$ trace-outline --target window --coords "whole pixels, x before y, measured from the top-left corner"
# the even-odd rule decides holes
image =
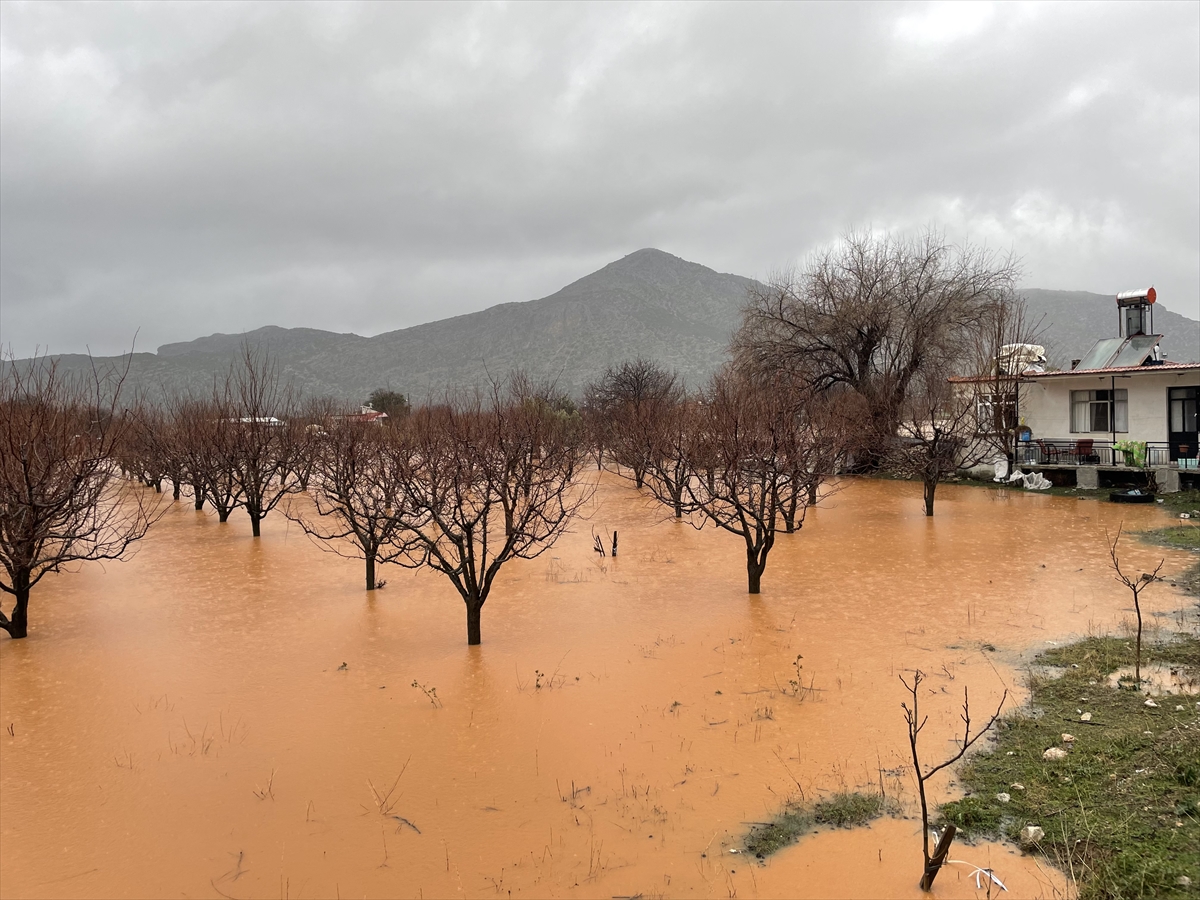
[[[997,394],[991,393],[982,393],[977,396],[976,407],[977,434],[982,435],[1000,434],[1012,430],[1016,425],[1016,395],[1012,393]]]
[[[1198,431],[1197,400],[1200,388],[1192,387],[1169,389],[1169,431],[1174,434]]]
[[[1071,410],[1071,433],[1081,433],[1128,432],[1128,402],[1126,389],[1111,390],[1072,391],[1070,396]]]

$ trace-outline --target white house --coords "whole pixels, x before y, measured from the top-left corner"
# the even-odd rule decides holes
[[[1200,440],[1196,411],[1200,396],[1200,364],[1166,362],[1158,345],[1163,337],[1152,333],[1152,306],[1156,298],[1154,288],[1117,295],[1121,336],[1100,341],[1068,371],[1025,370],[1018,381],[1015,414],[1023,433],[1016,464],[1112,469],[1153,467],[1179,471],[1164,473],[1173,484],[1181,476],[1190,484],[1200,473],[1196,468]],[[1093,481],[1096,472],[1079,473],[1079,484]]]

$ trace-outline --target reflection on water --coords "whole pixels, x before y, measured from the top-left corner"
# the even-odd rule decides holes
[[[748,823],[768,819],[785,799],[878,782],[911,804],[898,674],[918,666],[930,674],[925,747],[931,757],[949,749],[963,684],[982,710],[1008,686],[1021,695],[1020,654],[1082,633],[1120,628],[1127,596],[1106,570],[1104,527],[1134,530],[1166,522],[1160,511],[1012,492],[942,487],[935,519],[925,519],[915,485],[854,481],[812,513],[800,534],[779,537],[758,597],[745,594],[744,552],[734,537],[669,521],[622,482],[605,480],[585,522],[545,556],[506,568],[483,612],[483,647],[466,647],[464,607],[449,585],[430,574],[391,569],[386,590],[367,596],[357,564],[319,551],[280,515],[267,518],[260,542],[239,517],[224,525],[180,502],[132,559],[49,579],[34,593],[30,639],[0,643],[0,719],[14,731],[0,735],[0,891],[5,896],[720,896],[919,896],[920,834],[911,818],[812,837],[759,866],[732,852]],[[956,849],[955,857],[995,867],[1015,896],[1052,895],[1052,875],[999,844]],[[965,867],[940,876],[936,896],[976,896]],[[621,557],[602,560],[591,550],[590,527],[621,535]],[[1177,610],[1180,597],[1163,585],[1144,594],[1150,609]],[[1149,572],[1161,552],[1130,543],[1125,555]],[[797,653],[809,692],[790,691]],[[1167,550],[1167,572],[1183,568],[1185,555]]]

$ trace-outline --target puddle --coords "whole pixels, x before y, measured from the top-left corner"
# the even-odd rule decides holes
[[[918,667],[928,673],[923,745],[930,758],[950,750],[964,685],[969,685],[973,711],[993,708],[1006,684],[1020,700],[1023,676],[1006,665],[1019,651],[1122,625],[1128,596],[1106,569],[1104,530],[1151,528],[1166,522],[1161,511],[1013,492],[943,486],[934,519],[922,516],[919,485],[853,480],[810,515],[800,534],[779,536],[758,598],[745,594],[744,550],[731,535],[674,523],[622,482],[605,477],[586,521],[548,554],[504,569],[483,612],[483,647],[466,647],[464,606],[447,583],[428,573],[383,570],[388,587],[368,597],[358,565],[321,551],[277,513],[255,542],[242,515],[223,525],[178,503],[131,560],[47,578],[32,597],[32,637],[0,643],[0,721],[14,733],[0,732],[0,893],[5,897],[161,896],[322,897],[919,896],[920,836],[912,820],[885,820],[863,830],[820,833],[758,865],[732,853],[750,822],[770,818],[786,798],[874,785],[913,808],[898,675]],[[1007,847],[981,845],[954,850],[954,858],[993,866],[1015,896],[1053,896],[1063,879]],[[962,865],[938,878],[935,897],[983,896]],[[1185,568],[1187,554],[1129,544],[1130,565],[1148,568],[1165,552],[1171,572]],[[591,528],[620,532],[621,557],[600,559],[592,550]],[[1178,608],[1178,595],[1163,585],[1142,595],[1147,610]],[[805,690],[791,689],[798,654]]]
[[[1151,696],[1160,696],[1168,694],[1200,695],[1200,676],[1194,672],[1186,673],[1182,667],[1174,667],[1167,664],[1155,663],[1141,666],[1141,691]],[[1119,669],[1108,676],[1108,686],[1115,688],[1121,680],[1125,680],[1128,684],[1132,684],[1135,676],[1134,667],[1130,666]]]

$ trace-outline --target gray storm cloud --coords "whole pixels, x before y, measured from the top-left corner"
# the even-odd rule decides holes
[[[15,352],[118,352],[140,328],[139,350],[216,331],[236,332],[274,323],[370,334],[544,294],[639,247],[654,246],[720,270],[754,276],[791,263],[850,227],[910,229],[936,223],[951,236],[1012,250],[1024,260],[1027,286],[1109,292],[1154,282],[1167,308],[1200,317],[1200,4],[693,5],[75,4],[7,2],[0,7],[0,337]]]

